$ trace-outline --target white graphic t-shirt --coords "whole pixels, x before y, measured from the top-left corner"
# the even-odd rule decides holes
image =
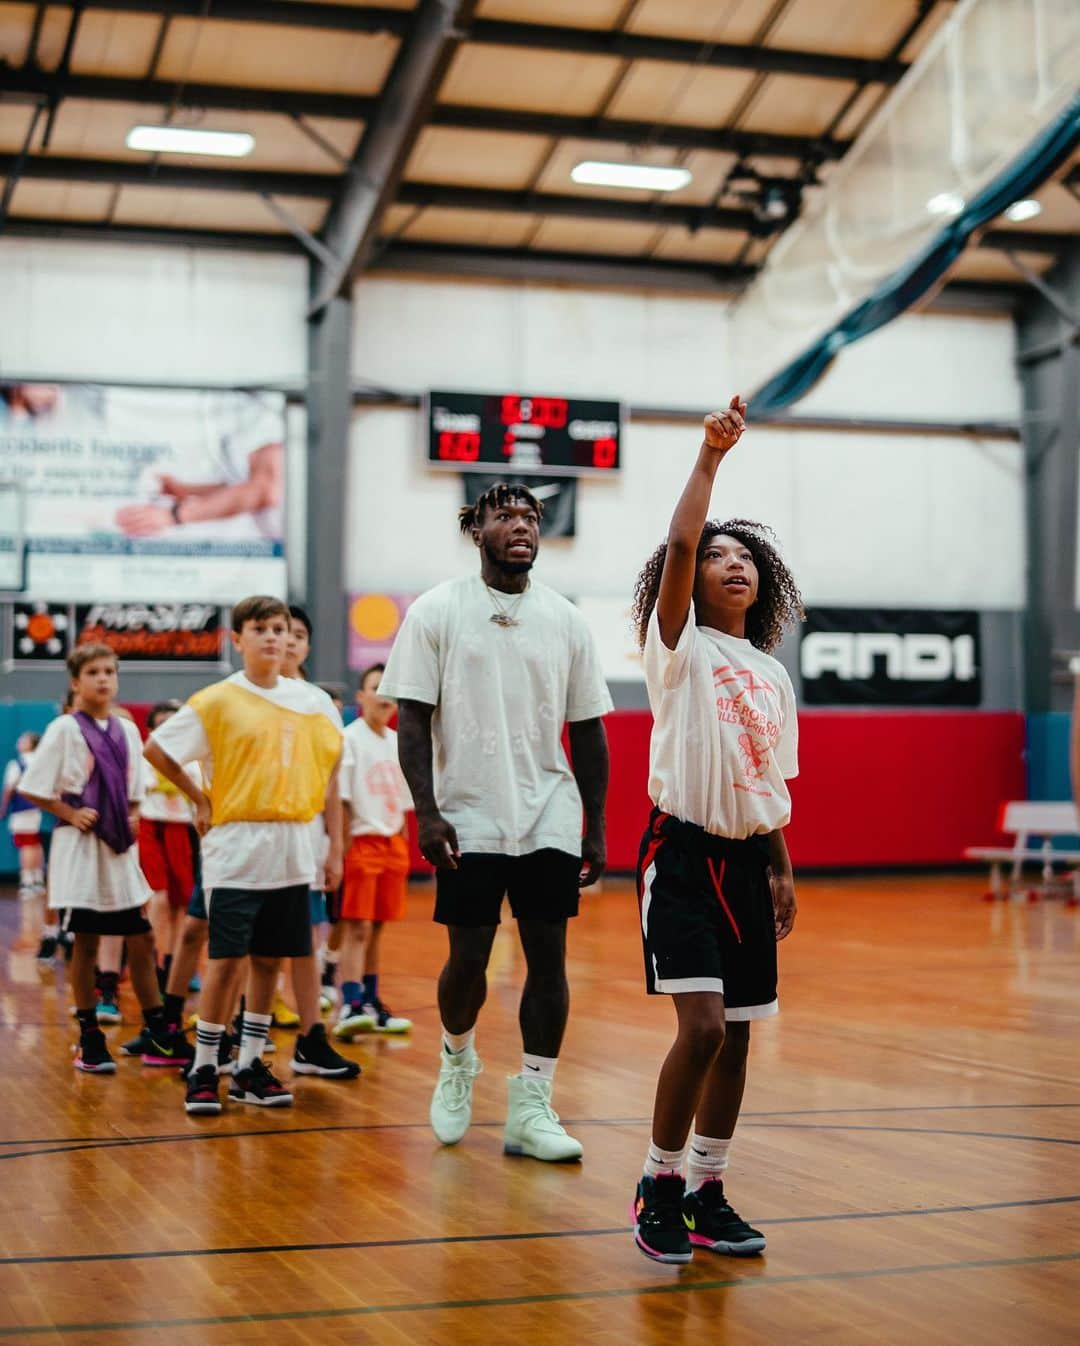
[[[579,856],[582,831],[582,802],[561,742],[564,724],[601,717],[613,709],[592,637],[581,613],[567,599],[534,579],[521,598],[498,594],[497,599],[519,624],[503,628],[490,621],[496,606],[480,575],[439,584],[411,605],[392,649],[379,693],[400,700],[416,700],[436,707],[432,720],[436,797],[441,814],[455,827],[461,851],[517,856],[548,847]]]
[[[794,692],[786,670],[777,660],[754,647],[750,642],[695,623],[693,604],[675,650],[664,646],[655,609],[650,619],[644,654],[647,687],[654,720],[650,749],[649,797],[663,811],[718,835],[737,839],[782,828],[790,819],[790,796],[785,781],[797,775],[797,719]]]
[[[346,727],[340,786],[342,799],[350,805],[352,817],[351,835],[370,835],[390,837],[400,834],[405,824],[405,813],[413,808],[413,801],[398,761],[397,733],[387,728],[382,735],[375,733],[361,717]]]

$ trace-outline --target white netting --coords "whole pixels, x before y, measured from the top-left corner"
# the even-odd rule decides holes
[[[907,262],[917,256],[981,189],[1002,173],[1065,108],[1080,86],[1080,0],[963,0],[830,176],[818,199],[775,246],[763,271],[734,307],[730,329],[732,361],[742,389],[755,390],[811,345]]]

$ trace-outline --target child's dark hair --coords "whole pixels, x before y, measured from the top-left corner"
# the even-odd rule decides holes
[[[280,599],[266,595],[254,595],[241,600],[232,610],[231,622],[233,632],[239,634],[247,621],[264,621],[275,616],[281,616],[288,622],[291,614],[288,606]]]
[[[752,520],[734,519],[723,522],[706,521],[698,545],[697,558],[699,562],[708,542],[717,535],[731,536],[743,544],[751,553],[759,576],[758,597],[746,614],[745,636],[757,648],[770,654],[780,643],[787,628],[802,620],[804,616],[803,603],[796,581],[780,555],[775,534],[768,526]],[[657,600],[667,549],[666,540],[656,550],[645,564],[636,582],[632,607],[632,619],[639,647],[644,648],[649,622]]]
[[[301,622],[305,628],[309,641],[311,640],[313,630],[311,620],[304,608],[299,605],[293,604],[289,604],[288,611],[291,619],[296,620]]]
[[[486,512],[505,506],[512,502],[524,503],[532,507],[541,520],[544,515],[544,503],[537,499],[529,488],[521,483],[498,482],[481,494],[473,504],[462,507],[458,515],[460,529],[463,534],[468,535],[472,529],[479,526]]]
[[[358,684],[358,690],[363,691],[365,687],[366,680],[372,674],[377,672],[381,674],[385,671],[385,664],[378,662],[364,669],[360,676]]]
[[[182,703],[175,699],[170,699],[155,704],[148,713],[147,724],[151,732],[157,727],[157,722],[161,717],[172,714],[180,710]]]
[[[89,663],[102,659],[108,659],[118,666],[118,660],[115,651],[105,643],[88,643],[77,646],[68,656],[66,662],[70,678],[77,679],[82,671]]]

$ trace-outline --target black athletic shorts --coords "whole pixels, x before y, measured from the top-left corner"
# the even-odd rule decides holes
[[[312,951],[312,933],[307,884],[281,888],[257,890],[220,887],[207,894],[209,919],[209,958],[214,959],[240,957],[250,954],[274,958],[308,956]]]
[[[71,908],[66,911],[63,926],[66,931],[73,934],[91,934],[103,936],[134,936],[149,933],[152,926],[145,917],[141,906],[134,906],[122,910],[103,912],[86,908]]]
[[[775,923],[765,842],[759,837],[735,840],[710,834],[699,826],[679,820],[654,808],[640,847],[638,871],[638,891],[647,989],[650,994],[675,994],[704,990],[723,994],[727,1020],[749,1020],[772,1016],[778,1009]]]
[[[521,856],[469,853],[459,856],[457,870],[439,869],[436,875],[437,893],[433,919],[440,924],[470,927],[498,925],[503,896],[509,896],[513,918],[557,923],[578,914],[581,857],[555,849],[546,848]]]

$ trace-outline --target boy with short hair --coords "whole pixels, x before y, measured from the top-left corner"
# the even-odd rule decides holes
[[[71,973],[81,1040],[73,1064],[88,1073],[114,1073],[116,1068],[96,1019],[94,976],[99,942],[102,936],[126,937],[132,985],[142,1008],[152,1055],[182,1065],[187,1044],[167,1028],[157,984],[152,933],[143,909],[150,894],[134,846],[134,824],[144,791],[141,738],[135,725],[115,714],[119,670],[114,652],[103,644],[86,644],[73,651],[66,662],[79,709],[50,723],[21,783],[21,793],[60,821],[52,840],[49,906],[68,909],[66,928],[75,936]]]
[[[341,784],[346,829],[351,839],[346,855],[341,920],[345,928],[341,957],[343,975],[342,1004],[334,1034],[343,1039],[364,1028],[386,1033],[406,1033],[412,1026],[410,1020],[394,1016],[378,995],[379,951],[383,924],[403,917],[409,860],[406,814],[413,802],[398,761],[397,734],[387,726],[396,710],[396,703],[378,692],[384,666],[378,663],[364,672],[356,695],[360,716],[345,730],[346,748]]]
[[[243,670],[198,692],[149,738],[146,759],[193,800],[202,847],[203,877],[209,917],[209,963],[201,994],[195,1059],[189,1076],[185,1110],[195,1114],[220,1113],[218,1053],[245,959],[249,959],[248,993],[239,1054],[229,1098],[262,1106],[288,1106],[293,1097],[261,1061],[281,959],[307,956],[311,950],[308,892],[315,873],[310,824],[336,778],[342,746],[342,724],[329,700],[302,681],[280,676],[290,626],[288,606],[272,596],[254,596],[237,603],[232,616],[232,640],[243,661]],[[198,788],[182,766],[198,760],[207,788]]]

